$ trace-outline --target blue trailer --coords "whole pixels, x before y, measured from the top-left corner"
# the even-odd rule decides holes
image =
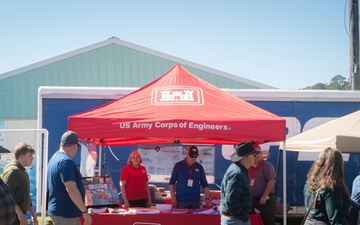
[[[360,92],[352,91],[325,91],[303,90],[278,90],[274,89],[268,90],[261,89],[253,90],[231,90],[223,89],[223,90],[240,98],[286,119],[287,137],[290,137],[335,118],[351,113],[360,109]],[[135,88],[107,88],[85,87],[39,87],[38,128],[46,128],[49,132],[49,158],[58,150],[60,138],[63,132],[67,130],[67,120],[68,116],[89,110],[123,96],[137,89]],[[303,190],[307,172],[317,154],[309,153],[287,152],[286,157],[287,202],[292,206],[304,205]],[[119,177],[122,169],[126,164],[127,159],[131,151],[138,146],[119,146],[110,148],[104,147],[102,153],[101,161],[102,167],[102,175],[110,175],[119,191]],[[228,158],[227,146],[215,145],[214,182],[210,188],[215,190],[219,189],[223,175],[231,162]],[[278,172],[278,178],[276,186],[276,195],[281,199],[283,195],[283,160],[278,147],[280,143],[268,143],[261,148],[268,149],[270,156],[269,160]],[[359,159],[357,154],[344,154],[345,166],[345,176],[347,187],[351,190],[352,181],[359,172],[358,163]],[[156,183],[156,185],[168,189],[168,183]],[[74,157],[75,162],[80,164],[80,153]]]

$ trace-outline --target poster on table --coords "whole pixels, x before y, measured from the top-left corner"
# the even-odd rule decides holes
[[[88,206],[93,206],[108,205],[119,204],[120,202],[118,198],[118,193],[116,188],[113,183],[112,178],[109,176],[95,176],[93,177],[83,177],[82,181],[84,185],[85,191],[85,205]]]
[[[147,170],[149,182],[156,182],[165,183],[169,182],[173,168],[176,163],[185,159],[186,157],[186,150],[189,145],[139,145],[138,150],[143,160],[142,164]],[[199,151],[199,155],[196,161],[202,165],[205,171],[206,176],[208,183],[214,183],[215,181],[214,171],[215,157],[215,145],[196,145]]]

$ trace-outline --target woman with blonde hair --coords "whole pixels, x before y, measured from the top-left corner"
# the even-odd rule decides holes
[[[146,169],[144,166],[140,165],[142,163],[142,159],[140,155],[137,150],[131,152],[127,161],[127,165],[123,168],[120,177],[120,184],[121,192],[125,208],[132,207],[150,207],[152,203],[151,200],[150,191],[148,185],[148,177]]]
[[[310,169],[307,175],[307,180],[304,188],[305,210],[306,211],[310,210],[305,222],[305,225],[321,224],[332,225],[345,225],[349,224],[349,218],[350,196],[349,192],[345,184],[344,177],[344,163],[340,150],[329,147],[321,151],[317,158]]]

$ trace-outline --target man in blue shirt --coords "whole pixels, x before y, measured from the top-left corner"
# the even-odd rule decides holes
[[[186,158],[180,162],[176,163],[173,169],[169,184],[173,207],[178,208],[200,208],[200,185],[202,186],[206,199],[206,204],[209,209],[212,205],[210,199],[210,194],[204,170],[201,164],[195,161],[199,154],[197,146],[188,146],[186,153]],[[175,193],[175,183],[176,185],[176,196]]]
[[[232,163],[227,170],[222,181],[221,186],[221,199],[220,203],[221,221],[221,225],[231,224],[236,225],[250,225],[249,214],[252,208],[252,199],[251,195],[249,182],[248,177],[248,168],[254,164],[256,153],[252,143],[248,142],[243,142],[235,146],[235,153],[231,157]]]
[[[67,131],[62,135],[61,140],[60,148],[51,158],[48,165],[48,187],[49,191],[48,206],[48,213],[54,225],[60,225],[64,224],[69,225],[80,225],[80,217],[83,216],[84,220],[84,225],[91,225],[92,219],[88,212],[84,203],[85,191],[80,172],[75,163],[72,159],[76,154],[79,147],[78,136],[74,131]]]

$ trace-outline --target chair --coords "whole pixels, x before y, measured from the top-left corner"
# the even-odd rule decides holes
[[[132,224],[135,225],[162,225],[160,223],[156,223],[144,222],[136,222]]]

